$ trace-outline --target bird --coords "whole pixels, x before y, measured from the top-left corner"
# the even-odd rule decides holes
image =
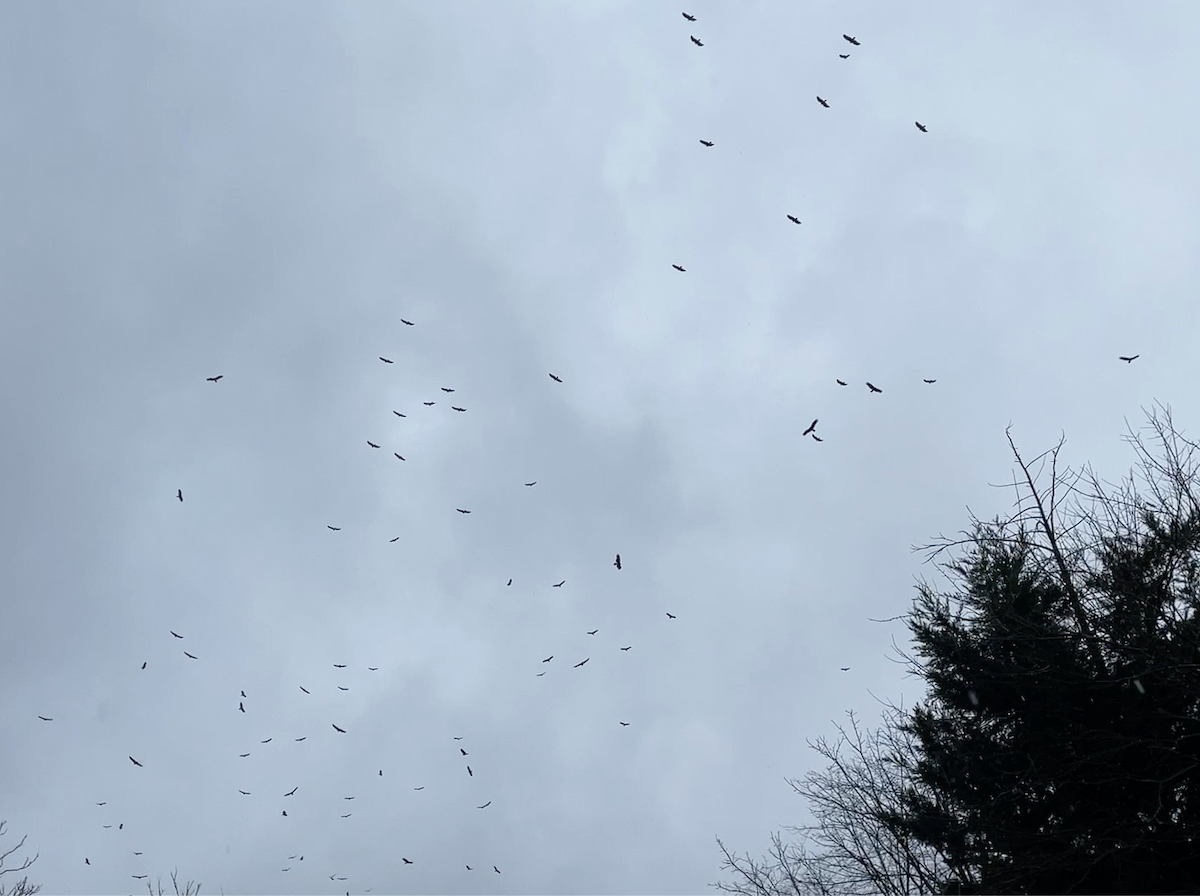
[[[458,736],[454,736],[452,739],[459,741],[463,739],[462,737]]]
[[[462,756],[466,757],[468,754],[466,750],[460,747],[460,752]]]
[[[367,667],[368,671],[378,671],[380,667]]]
[[[414,326],[416,325],[412,322],[405,319],[401,319],[401,322],[406,325],[410,326]]]
[[[101,807],[107,804],[107,801],[103,802],[97,802],[96,805]]]
[[[195,660],[198,658],[186,651],[184,651],[184,655],[189,658]]]
[[[484,809],[491,805],[491,801],[489,800],[488,802],[476,808],[480,809]]]
[[[632,645],[624,647],[621,647],[620,650],[625,651],[626,651],[630,650]]]
[[[130,761],[137,767],[144,767],[143,764],[138,761],[131,756],[129,756]]]
[[[696,21],[696,17],[689,14],[685,12],[681,13],[685,19],[689,21]]]
[[[327,526],[327,528],[333,531],[341,531],[341,527],[339,527]]]
[[[1140,357],[1140,355],[1136,355],[1132,356],[1120,356],[1119,360],[1125,361],[1126,363],[1130,363]]]
[[[346,691],[350,690],[346,687],[340,686],[337,686],[340,690]]]
[[[825,108],[829,108],[830,107],[828,102],[819,96],[815,97],[819,103]]]
[[[404,418],[406,417],[406,415],[402,413],[395,410],[393,410],[393,414],[399,417]]]
[[[690,36],[692,42],[696,45],[701,47],[704,46],[703,42],[698,39],[694,36]]]
[[[347,818],[351,817],[352,812],[347,814],[341,815],[341,818]]]
[[[472,871],[471,866],[465,864],[466,870],[470,871],[471,869]]]
[[[298,788],[298,786],[294,788],[293,789],[293,790],[284,794],[285,797],[289,797],[297,792]]]
[[[389,543],[394,543],[399,540],[399,536],[397,536],[389,541]]]
[[[440,387],[442,392],[451,393],[455,391],[453,388],[444,387]]]
[[[802,223],[799,219],[794,216],[790,214],[787,214],[787,219],[794,223],[798,225]]]
[[[333,664],[335,669],[336,668],[346,668],[346,664]]]
[[[849,384],[848,383],[839,379],[835,379],[835,382],[841,386],[845,386]]]
[[[527,487],[532,487],[536,485],[538,481],[535,481],[537,480],[525,483],[523,484]]]
[[[918,121],[915,122],[915,126],[923,133],[927,133],[927,127]]]
[[[619,724],[622,726],[628,727],[631,724],[626,722],[622,721]]]
[[[589,657],[577,664],[575,664],[574,668],[578,668],[585,664],[590,660],[590,657]]]
[[[143,662],[142,666],[141,667],[142,670],[145,670],[147,666],[147,662]]]
[[[414,791],[420,791],[426,788],[423,787],[425,786],[419,786],[421,787],[416,787],[415,786]]]
[[[223,378],[223,375],[216,375],[218,376],[210,377],[206,378],[206,381],[217,383],[216,382]]]
[[[555,381],[562,384],[563,380],[559,377],[550,372],[549,376]]]
[[[260,742],[260,743],[265,744],[271,742],[272,738],[268,738],[266,739]]]
[[[619,553],[616,555],[615,560],[613,565],[620,571],[622,567]]]
[[[850,54],[838,54],[840,59],[848,59]]]
[[[851,43],[852,45],[859,46],[860,42],[854,37],[844,34],[843,35],[844,39]]]
[[[379,359],[383,362],[388,364],[392,364],[394,362],[393,361],[384,357],[380,356]]]
[[[542,677],[546,674],[544,670],[543,672],[537,674],[535,677]]]
[[[250,792],[244,791],[243,791],[239,789],[239,793],[245,795],[251,795]]]
[[[169,630],[171,634],[175,637],[179,639],[183,639],[183,636],[179,634],[174,632],[173,630]]]
[[[473,776],[473,772],[470,767],[471,766],[466,766],[469,776]]]
[[[304,737],[295,738],[295,742],[300,742],[305,740],[307,736],[302,736]]]
[[[706,147],[710,147],[710,148],[714,146],[714,142],[702,139],[699,142]]]
[[[90,865],[90,861],[89,859],[85,857],[85,864],[86,864]]]
[[[498,874],[500,874],[500,873],[499,869],[495,866],[493,866],[493,870]]]
[[[511,586],[513,580],[510,578],[507,583],[506,586]]]
[[[814,431],[812,435],[812,437],[815,441],[819,442],[823,442],[824,441],[821,437],[817,436]]]
[[[818,419],[814,419],[808,428],[802,433],[802,437],[808,435],[814,431],[818,423]]]
[[[48,717],[44,717],[39,715],[38,718],[43,721],[49,722],[53,721],[53,718]]]
[[[452,410],[459,412],[465,412],[466,410],[467,409],[459,407],[453,406],[452,405]]]
[[[346,731],[333,724],[333,728],[340,733],[346,733]]]
[[[349,796],[347,797],[343,797],[344,800],[353,800],[356,798],[353,796]]]
[[[282,815],[283,817],[287,817],[287,815],[286,810],[282,810]]]
[[[542,663],[547,663],[551,661],[554,657],[554,655],[552,655],[542,660]]]
[[[183,498],[181,489],[177,491],[177,497],[180,502],[182,502]]]
[[[375,443],[374,443],[369,440],[367,440],[367,444],[371,447],[377,449],[381,446]]]
[[[143,879],[147,878],[148,875],[143,874],[141,875],[135,875],[137,874],[131,876],[135,879]]]
[[[404,864],[413,864],[413,862],[402,856],[402,860]]]
[[[471,512],[470,510],[466,509],[456,508],[457,512],[461,513],[462,514],[470,514]]]
[[[134,851],[133,854],[136,855],[143,855],[143,852],[139,851]]]
[[[593,636],[598,633],[598,629],[596,630],[589,631],[586,633]]]
[[[239,701],[239,710],[244,713],[246,712],[244,708],[244,706],[243,702]]]
[[[871,393],[882,393],[882,389],[879,388],[868,382],[866,383]]]
[[[840,670],[843,671],[849,671],[850,669],[850,667],[840,667]]]
[[[682,272],[686,272],[686,269],[681,266],[677,264],[672,264],[672,267],[678,271]]]
[[[422,403],[426,406],[432,406],[436,403],[433,401],[427,401]]]
[[[302,691],[306,694],[310,694],[310,692],[302,686],[299,686]]]
[[[678,618],[674,615],[667,612],[666,615],[671,619],[675,619]]]
[[[246,753],[242,754],[238,754],[240,758],[244,758],[248,757],[251,753]]]
[[[103,825],[101,826],[105,829],[111,829],[112,825],[110,824],[108,825]]]
[[[565,580],[563,580],[558,583],[552,586],[553,587],[558,588],[562,587],[563,584],[565,584]]]
[[[396,457],[402,461],[403,461],[407,460],[402,456],[397,453],[398,452],[393,452],[395,457]],[[393,541],[394,541],[398,539],[393,539]]]
[[[246,698],[247,696],[243,690],[240,691],[240,695],[242,698]]]

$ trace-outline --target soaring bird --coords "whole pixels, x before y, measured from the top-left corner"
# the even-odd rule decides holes
[[[470,514],[471,510],[466,509],[456,508],[457,512],[458,512],[462,514]]]
[[[367,440],[367,444],[371,447],[377,449],[381,446],[380,445],[372,442],[369,440]]]
[[[177,497],[180,502],[182,502],[183,498],[181,489],[177,491]]]
[[[787,214],[787,219],[794,223],[798,225],[802,223],[798,218],[790,214]]]
[[[405,460],[407,459],[400,455],[396,452],[394,452],[394,456],[395,456],[402,461],[407,461]]]
[[[333,723],[333,728],[340,733],[346,733],[346,730],[340,728],[334,724]]]
[[[135,759],[131,756],[129,756],[129,758],[134,765],[138,767],[143,767],[142,763],[141,763]]]
[[[174,632],[173,630],[169,630],[171,634],[175,637],[179,639],[183,639],[183,636],[179,634]]]
[[[866,383],[871,393],[882,393],[882,389],[879,388],[868,382]]]
[[[625,651],[626,651],[630,650],[632,645],[624,647],[621,647],[620,650]]]
[[[347,668],[346,664],[333,664],[335,669],[336,668]]]
[[[302,686],[300,686],[300,689],[306,694],[310,694],[310,692]]]
[[[239,710],[244,713],[246,712],[244,708],[244,706],[243,702],[239,701]]]
[[[295,742],[301,742],[305,740],[307,736],[302,736],[304,737],[295,738]]]
[[[339,527],[327,526],[327,528],[333,531],[341,531],[341,527]]]
[[[622,726],[628,727],[631,724],[626,722],[622,721],[619,724]]]
[[[851,54],[838,54],[840,59],[848,59],[850,55]]]
[[[1120,356],[1119,360],[1125,361],[1126,363],[1130,363],[1140,357],[1140,355],[1136,355],[1132,356]]]
[[[473,776],[473,772],[470,767],[471,766],[466,766],[469,776]]]
[[[399,536],[397,536],[389,541],[389,543],[394,543],[399,540]]]
[[[538,481],[534,481],[525,483],[523,484],[527,487],[531,487],[536,485]]]
[[[667,612],[666,615],[671,619],[675,619],[678,618],[674,615]]]
[[[565,584],[565,580],[563,580],[551,587],[560,588]]]
[[[923,379],[923,382],[927,384],[931,384],[936,383],[937,379]]]
[[[622,567],[619,553],[616,555],[615,560],[613,565],[620,571]]]
[[[293,790],[284,794],[285,797],[289,797],[297,792],[298,788],[298,786],[294,788],[293,789]]]
[[[440,387],[442,392],[451,393],[455,391],[453,388],[444,387]]]
[[[353,800],[357,797],[351,796],[347,796],[349,797],[343,797],[344,800]]]
[[[368,671],[378,671],[380,667],[367,667]]]
[[[713,147],[715,142],[701,139],[699,142],[706,147]]]
[[[511,586],[513,580],[510,578],[507,583],[506,587],[509,586]]]
[[[692,22],[696,21],[696,17],[689,14],[685,12],[681,13],[685,19]]]
[[[89,859],[85,857],[85,864],[86,864],[90,865],[90,861]]]
[[[245,753],[243,754],[239,754],[240,759],[241,758],[246,758],[251,754],[249,753]]]
[[[815,433],[816,432],[812,433],[812,437],[815,441],[819,442],[823,442],[823,439],[815,434]]]
[[[701,47],[704,46],[703,42],[698,39],[694,36],[691,36],[691,41],[696,45]]]
[[[467,751],[464,749],[460,747],[460,752],[464,757],[468,755]]]
[[[542,677],[547,673],[544,671],[542,672],[537,674],[535,677]]]
[[[144,670],[146,669],[147,663],[145,662],[144,661],[140,669]]]
[[[105,829],[111,829],[112,825],[110,824],[108,825],[103,825],[101,826]]]
[[[53,718],[48,717],[44,717],[39,715],[38,718],[41,720],[48,722],[53,721]]]
[[[672,264],[672,267],[678,271],[682,272],[686,272],[686,269],[681,266],[677,264]]]
[[[860,42],[854,37],[844,34],[843,35],[844,39],[851,43],[852,45],[859,46]]]
[[[916,126],[921,132],[926,133],[927,131],[927,127],[918,121],[914,122]]]
[[[95,804],[98,806],[103,806],[107,804],[107,801],[103,802],[99,802]]]
[[[452,410],[459,412],[465,412],[466,410],[467,409],[459,407],[453,406],[452,405]]]
[[[491,805],[491,801],[489,800],[488,802],[476,808],[480,809],[484,809]]]
[[[411,326],[416,325],[412,322],[405,319],[401,319],[401,322],[406,325]]]
[[[472,870],[471,866],[469,865],[465,865],[467,871],[468,869],[468,871]]]
[[[399,417],[404,418],[406,417],[406,415],[395,410],[392,410],[394,414]]]
[[[243,795],[251,795],[251,792],[243,791],[239,789],[239,793]]]
[[[223,378],[223,375],[216,375],[218,376],[210,377],[206,378],[206,381],[217,383],[216,382]]]
[[[542,660],[542,663],[547,663],[551,661],[553,659],[554,655],[552,655]]]
[[[131,876],[135,879],[144,879],[148,877],[149,876],[144,874],[142,875],[133,875]]]
[[[500,874],[500,873],[499,869],[495,866],[493,866],[493,870],[498,874]]]
[[[241,690],[240,692],[240,696],[243,698],[247,698],[247,696],[244,692],[244,690]]]
[[[337,686],[340,690],[346,691],[350,690],[346,687],[340,686]]]
[[[590,660],[590,657],[589,657],[577,664],[575,664],[574,668],[576,668],[580,667]]]
[[[432,406],[436,403],[433,401],[427,401],[422,403],[426,406]]]
[[[348,814],[341,815],[341,818],[345,819],[351,817],[352,813],[348,813]]]
[[[394,362],[393,361],[384,357],[380,356],[379,359],[383,362],[388,364],[392,364]]]
[[[825,108],[829,108],[830,107],[828,102],[819,96],[815,97],[819,103]]]
[[[593,636],[598,633],[598,629],[596,630],[589,631],[586,633]]]
[[[840,670],[843,671],[849,671],[850,669],[850,667],[840,667]]]
[[[283,817],[287,817],[287,815],[286,810],[282,810],[282,813],[281,813]]]
[[[414,791],[420,791],[426,788],[423,787],[425,786],[419,786],[421,787],[416,787],[415,786]]]
[[[143,852],[139,851],[134,851],[133,854],[136,855],[143,855]]]
[[[549,376],[555,381],[562,384],[563,380],[559,377],[550,372]]]
[[[835,379],[835,381],[838,385],[843,386],[849,385],[846,382],[839,379]]]
[[[808,435],[814,431],[818,423],[818,419],[814,419],[808,428],[802,433],[802,437]]]
[[[197,657],[191,654],[186,651],[184,651],[184,655],[189,658],[190,658],[196,661]]]
[[[268,738],[266,739],[260,742],[260,743],[265,744],[271,742],[272,738]]]
[[[413,864],[413,862],[402,856],[402,860],[404,864]]]

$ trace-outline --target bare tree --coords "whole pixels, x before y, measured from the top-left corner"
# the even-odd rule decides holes
[[[181,891],[178,879],[178,874],[177,869],[171,872],[170,876],[174,891],[177,896],[199,896],[200,892],[200,885],[192,881],[188,881]],[[154,886],[147,880],[147,886],[150,896],[163,896],[166,892],[163,887],[160,875],[156,883],[157,889],[157,894]]]
[[[26,837],[23,836],[19,842],[9,849],[0,851],[0,896],[32,896],[40,891],[41,886],[29,883],[27,876],[15,882],[11,889],[5,890],[3,875],[18,873],[27,869],[37,860],[39,853],[32,858],[26,857],[20,865],[6,868],[5,863],[7,859],[23,847]],[[0,821],[0,837],[6,833],[6,821]]]

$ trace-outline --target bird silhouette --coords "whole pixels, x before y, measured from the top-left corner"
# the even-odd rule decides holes
[[[702,139],[699,142],[706,147],[710,147],[710,148],[714,146],[714,142]]]
[[[407,461],[405,460],[407,459],[400,455],[396,452],[394,452],[394,456],[398,458],[398,459],[402,461]],[[395,540],[397,539],[393,539],[393,541]]]
[[[243,690],[240,691],[240,695],[242,698],[246,698],[247,696]]]
[[[787,214],[787,219],[794,223],[798,225],[802,223],[799,219],[794,216],[790,214]]]
[[[613,565],[620,571],[622,567],[621,561],[619,553],[617,553],[615,559],[614,563]]]
[[[453,393],[455,390],[452,388],[444,387],[440,387],[443,392],[449,393]]]
[[[819,96],[815,97],[819,103],[825,108],[830,108],[829,103],[825,100]]]
[[[173,630],[169,630],[171,634],[175,637],[179,639],[183,639],[183,636],[179,634],[174,632]]]
[[[39,715],[38,717],[39,719],[44,721],[49,722],[53,721],[53,718],[48,717],[44,717]]]
[[[875,386],[869,382],[866,383],[871,393],[882,393],[883,390]]]
[[[701,47],[704,46],[703,42],[698,39],[694,36],[691,36],[691,41],[696,45]]]
[[[346,730],[340,728],[335,724],[334,723],[333,728],[340,733],[346,733]]]
[[[678,618],[674,615],[667,612],[666,615],[671,619],[675,619]]]
[[[96,805],[101,807],[107,804],[107,800],[103,802],[97,802]]]
[[[397,536],[389,541],[389,543],[394,543],[399,540],[399,536]]]
[[[682,272],[686,272],[686,269],[681,266],[677,264],[672,264],[672,267],[678,271]]]
[[[593,636],[598,633],[598,629],[596,630],[589,631],[586,633]]]
[[[348,797],[343,797],[344,800],[353,800],[356,798],[353,796],[346,796]]]
[[[393,361],[384,357],[380,356],[379,359],[383,362],[388,364],[392,364],[394,362]]]
[[[89,859],[85,857],[85,864],[86,864],[90,865],[90,861]]]
[[[406,415],[395,410],[393,410],[393,414],[399,417],[404,418],[406,417]]]
[[[510,578],[507,583],[506,586],[511,586],[513,580]]]
[[[555,381],[562,384],[563,380],[559,377],[550,372],[549,376]]]
[[[143,852],[139,851],[135,851],[134,850],[133,855],[143,855]]]
[[[927,131],[927,127],[918,121],[914,122],[916,126],[921,132],[926,133]]]
[[[341,527],[339,527],[327,526],[327,528],[333,531],[341,531]]]
[[[246,791],[243,791],[239,789],[239,793],[243,795],[251,795],[251,793]]]
[[[692,22],[696,21],[696,17],[689,14],[685,12],[681,13],[685,19]]]
[[[557,588],[561,588],[564,583],[565,585],[565,580],[563,580],[558,583],[552,586],[553,587]]]
[[[144,661],[141,667],[142,670],[145,670],[147,666],[147,663],[145,662]]]
[[[287,817],[287,815],[286,810],[282,810],[282,813],[281,813],[283,817]]]
[[[1120,356],[1119,360],[1125,361],[1126,363],[1130,363],[1140,357],[1140,355],[1136,355],[1132,356]]]
[[[401,319],[401,322],[406,325],[411,326],[416,325],[412,322],[405,319]]]
[[[409,865],[413,864],[413,862],[402,856],[402,860],[404,864],[409,864]]]
[[[367,444],[371,447],[377,449],[381,446],[380,445],[372,442],[369,440],[367,440]]]
[[[470,767],[471,766],[466,766],[469,776],[473,776],[473,772]]]
[[[260,743],[265,744],[271,742],[272,738],[268,738],[266,739],[260,742]]]
[[[843,671],[849,671],[850,669],[850,667],[840,667],[840,670]]]
[[[494,869],[495,873],[500,874],[500,873],[499,869],[495,866],[493,866],[493,871]]]
[[[851,54],[838,54],[840,59],[848,59],[850,55]]]
[[[184,655],[189,658],[195,660],[198,658],[186,651],[184,651]]]
[[[802,437],[808,435],[814,431],[818,423],[818,419],[814,419],[808,428],[802,433]]]
[[[452,410],[459,412],[465,412],[466,410],[467,409],[459,407],[453,406],[452,405]]]
[[[334,668],[347,668],[346,664],[333,664]]]
[[[619,724],[622,726],[628,727],[631,724],[626,722],[621,721]]]
[[[108,825],[102,825],[102,828],[107,829],[111,829],[112,825],[110,824]]]
[[[489,800],[488,802],[482,805],[477,807],[479,809],[484,809],[491,805],[491,801]]]
[[[422,403],[426,406],[432,406],[436,403],[433,401],[427,401]]]
[[[578,668],[585,664],[590,660],[590,657],[589,657],[577,664],[575,664],[574,668]]]
[[[183,500],[182,491],[178,489],[177,493],[177,497],[180,502],[184,501]]]
[[[243,702],[239,701],[239,710],[244,713],[246,712],[244,708],[244,706]]]
[[[240,759],[241,758],[246,758],[251,754],[249,753],[245,753],[243,754],[239,754]]]
[[[421,787],[416,787],[415,786],[414,791],[420,791],[426,788],[423,786],[419,786]]]
[[[624,647],[621,647],[620,650],[625,651],[626,651],[630,650],[632,645]]]
[[[295,742],[301,742],[305,740],[307,736],[301,736],[303,737],[295,738]]]
[[[812,437],[815,441],[819,442],[823,442],[824,441],[822,437],[817,436],[814,431],[814,433],[812,433]]]
[[[470,514],[471,512],[472,511],[466,509],[456,508],[457,512],[461,513],[462,514]]]
[[[337,686],[340,690],[346,691],[350,690],[346,687],[340,686]]]
[[[139,767],[144,767],[142,764],[131,756],[129,756],[130,761],[136,766]]]
[[[310,692],[302,686],[299,686],[302,691],[306,694],[310,694]]]
[[[843,35],[844,39],[852,44],[852,45],[859,46],[860,42],[854,37],[844,34]]]
[[[210,377],[206,378],[206,381],[217,383],[216,382],[223,378],[223,375],[216,375],[218,376]]]
[[[289,797],[295,794],[298,790],[298,786],[294,788],[293,789],[293,790],[288,792],[284,794],[285,797]]]
[[[537,674],[535,677],[542,677],[547,673],[544,671],[542,672]]]
[[[140,875],[135,875],[137,874],[131,876],[135,879],[145,879],[149,876],[144,874]]]
[[[471,866],[465,864],[466,870],[470,871],[472,870]]]
[[[923,382],[927,384],[932,384],[937,382],[937,380],[935,379],[923,379]]]
[[[547,663],[551,661],[554,657],[554,655],[552,655],[542,660],[542,663]]]
[[[462,756],[466,757],[468,754],[466,750],[460,747],[460,752]]]
[[[351,817],[352,812],[347,814],[341,815],[341,819],[342,817],[343,819]]]
[[[849,385],[848,384],[848,383],[839,379],[835,379],[835,381],[838,385],[843,386]]]
[[[367,667],[368,671],[378,671],[380,667]]]

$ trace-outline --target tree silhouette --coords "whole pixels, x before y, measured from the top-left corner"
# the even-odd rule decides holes
[[[27,869],[38,859],[38,853],[32,859],[26,857],[20,865],[6,868],[5,863],[8,858],[23,847],[26,837],[23,836],[20,841],[6,850],[0,849],[0,896],[32,896],[40,891],[41,885],[30,884],[27,875],[14,883],[11,889],[5,889],[3,875],[18,873]],[[7,833],[5,827],[8,822],[0,821],[0,837]]]

